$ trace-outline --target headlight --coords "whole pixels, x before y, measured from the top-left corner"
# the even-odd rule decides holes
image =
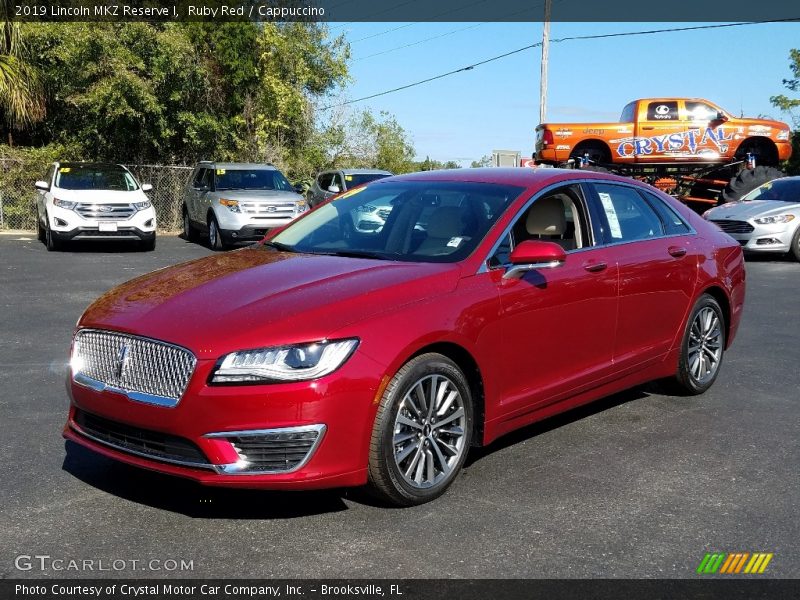
[[[138,210],[143,210],[151,207],[152,205],[150,201],[141,201],[143,202],[138,202],[134,203],[134,207]]]
[[[787,223],[793,220],[795,216],[791,214],[787,214],[781,215],[770,216],[759,218],[754,219],[755,223],[763,225],[770,224]]]
[[[325,341],[287,346],[247,350],[226,354],[212,376],[211,383],[271,382],[282,381],[301,381],[319,378],[334,371],[346,361],[358,345],[358,339],[344,339],[346,340]]]
[[[235,213],[240,213],[240,209],[238,201],[222,198],[219,201],[220,205],[225,206],[230,210]]]
[[[307,202],[304,200],[300,200],[298,201],[297,202],[297,212],[304,212],[307,208]]]
[[[53,202],[54,205],[64,209],[71,210],[76,206],[76,202],[62,200],[54,197]]]

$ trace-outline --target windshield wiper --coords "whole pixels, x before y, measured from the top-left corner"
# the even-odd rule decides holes
[[[376,251],[360,250],[340,250],[338,251],[327,253],[334,256],[360,258],[390,260],[397,260],[399,256],[388,253]]]
[[[298,251],[293,247],[284,243],[269,241],[263,243],[264,246],[268,246],[284,252],[291,252],[293,253]]]

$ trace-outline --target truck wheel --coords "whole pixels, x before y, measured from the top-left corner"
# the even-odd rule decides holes
[[[785,173],[776,168],[762,165],[758,165],[755,169],[745,169],[741,171],[737,175],[733,177],[723,191],[721,196],[722,202],[731,202],[738,201],[745,195],[759,186],[772,180],[786,176]]]
[[[607,164],[611,162],[611,158],[608,149],[604,144],[597,142],[586,142],[576,145],[569,157],[577,161],[582,157],[587,154],[592,166],[599,164]]]

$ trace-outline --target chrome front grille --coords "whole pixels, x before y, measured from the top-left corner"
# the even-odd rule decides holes
[[[718,226],[723,231],[730,234],[744,234],[752,232],[755,228],[749,223],[744,221],[732,220],[712,220],[711,222]]]
[[[253,202],[240,202],[239,205],[243,213],[260,217],[273,218],[279,218],[294,217],[296,210],[296,203],[292,202],[273,203]]]
[[[384,220],[388,218],[390,214],[392,209],[390,208],[382,208],[384,209],[379,209],[377,213],[380,218]]]
[[[170,407],[177,405],[187,386],[196,364],[196,358],[191,352],[181,347],[142,337],[108,331],[92,330],[81,330],[75,336],[71,363],[73,380],[77,383],[99,391],[110,390],[125,394],[133,400]]]
[[[129,219],[136,211],[135,207],[131,204],[95,203],[78,203],[74,210],[82,217],[86,219],[102,221],[117,221]]]

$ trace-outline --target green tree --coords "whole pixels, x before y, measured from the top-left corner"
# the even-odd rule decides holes
[[[43,118],[45,113],[44,97],[38,72],[28,60],[28,52],[20,31],[20,24],[3,20],[0,38],[0,109],[4,114],[8,128],[20,128]],[[3,10],[7,9],[8,2],[3,2]],[[13,141],[8,130],[9,144]]]
[[[789,111],[792,115],[793,124],[795,128],[792,138],[792,143],[793,151],[792,155],[785,165],[785,170],[790,174],[800,174],[800,117],[794,114],[793,110],[800,106],[800,98],[792,98],[783,94],[770,97],[771,103],[782,110]],[[800,89],[800,49],[792,49],[790,52],[790,69],[793,75],[793,78],[783,80],[784,86],[789,90],[797,93]]]
[[[470,165],[471,168],[477,168],[488,167],[492,166],[493,162],[491,155],[485,155],[477,161],[472,161]]]

